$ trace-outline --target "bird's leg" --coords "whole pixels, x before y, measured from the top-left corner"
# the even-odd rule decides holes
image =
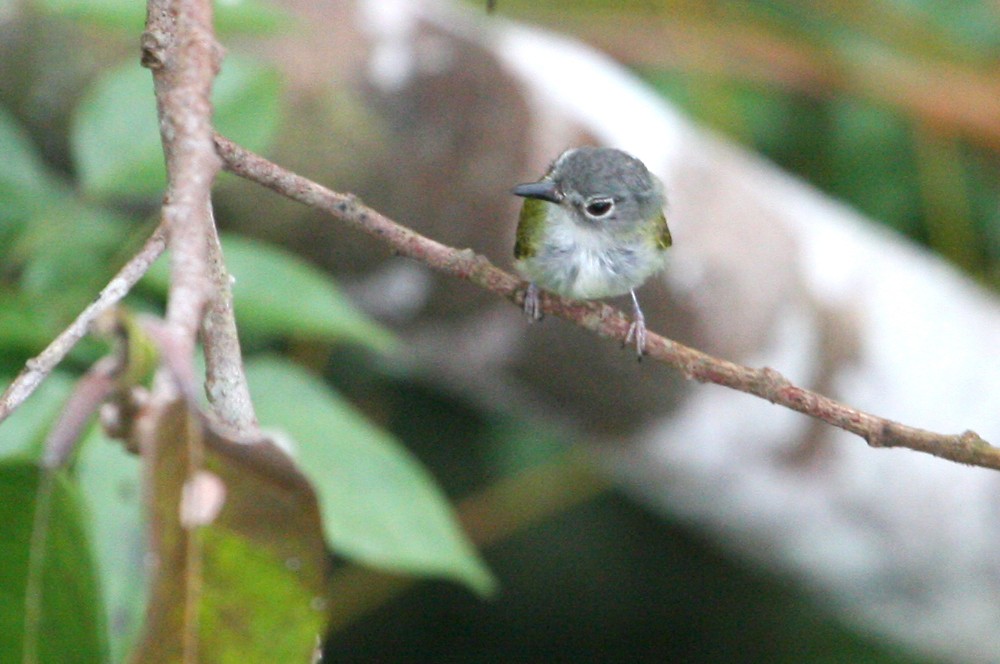
[[[524,294],[523,309],[529,320],[534,321],[540,320],[543,316],[539,296],[539,292],[538,288],[534,282],[530,282]]]
[[[626,345],[634,340],[637,356],[640,361],[645,351],[646,339],[647,335],[644,316],[640,307],[634,290],[629,290],[633,303],[634,314],[633,321],[630,325],[628,331],[624,344]]]

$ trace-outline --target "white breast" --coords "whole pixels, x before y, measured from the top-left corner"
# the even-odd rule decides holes
[[[572,298],[589,299],[621,295],[640,285],[663,265],[663,252],[648,238],[638,237],[625,241],[614,237],[603,226],[578,223],[563,209],[552,204],[545,235],[535,255],[517,262],[519,270],[540,286]]]

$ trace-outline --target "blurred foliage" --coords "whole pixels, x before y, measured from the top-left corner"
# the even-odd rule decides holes
[[[944,2],[933,0],[757,0],[739,3],[711,0],[548,1],[502,0],[497,11],[574,33],[636,70],[697,120],[773,159],[777,163],[869,215],[923,243],[981,281],[1000,289],[1000,7],[987,0]]]
[[[249,363],[263,425],[287,430],[279,437],[295,450],[305,473],[289,484],[293,472],[199,425],[197,416],[174,410],[158,424],[159,447],[169,453],[181,432],[209,442],[211,471],[223,480],[228,506],[211,526],[199,531],[207,562],[202,566],[183,549],[170,549],[186,532],[177,522],[178,454],[161,458],[145,475],[167,496],[156,513],[157,556],[172,569],[147,590],[144,583],[148,554],[140,498],[151,487],[142,485],[139,461],[94,427],[74,457],[72,467],[55,477],[36,469],[44,439],[67,399],[77,374],[107,349],[89,340],[0,428],[0,525],[5,543],[1,585],[0,660],[37,640],[40,661],[121,661],[130,653],[142,661],[158,661],[167,655],[156,644],[175,641],[182,611],[197,610],[205,628],[198,638],[214,661],[300,661],[312,651],[325,623],[322,587],[329,572],[329,551],[353,562],[411,575],[449,578],[485,595],[496,583],[458,525],[447,498],[400,441],[361,414],[327,383],[275,355]],[[146,238],[166,183],[150,75],[125,45],[133,43],[145,17],[138,4],[116,0],[91,3],[43,0],[0,27],[0,374],[4,385],[85,307]],[[224,237],[223,249],[234,278],[234,296],[243,342],[249,354],[290,345],[333,348],[350,344],[354,355],[374,357],[395,345],[394,336],[357,310],[328,275],[287,251],[239,237]],[[219,129],[251,149],[265,150],[282,120],[282,86],[274,69],[239,52],[229,52],[214,90],[215,118]],[[290,17],[254,1],[221,5],[217,19],[223,33],[259,34],[292,25]],[[131,309],[161,312],[169,278],[164,258],[126,300]],[[27,572],[31,555],[43,560],[37,622],[25,629]],[[51,47],[73,52],[75,40],[99,34],[99,50],[75,43],[85,55],[60,68],[57,63],[38,64]],[[182,587],[182,579],[201,577],[195,600]],[[59,85],[40,85],[38,81],[63,75]],[[314,528],[301,506],[312,503]]]
[[[80,23],[105,28],[124,30],[132,30],[144,23],[146,16],[146,8],[144,3],[115,0],[38,0],[33,6],[43,12],[54,16],[72,19]],[[236,2],[216,2],[214,21],[216,30],[221,34],[271,34],[281,28],[288,28],[292,23],[283,12],[268,4],[252,0],[240,0]]]
[[[381,352],[389,350],[397,344],[390,333],[357,310],[326,273],[304,262],[286,250],[239,236],[222,234],[221,240],[227,268],[233,279],[234,308],[238,313],[241,338],[252,345],[263,345],[273,339],[292,337],[334,344],[347,341],[367,347],[372,351]],[[165,299],[169,286],[169,272],[166,260],[160,259],[152,267],[139,287]]]
[[[321,381],[277,358],[263,357],[248,362],[247,369],[259,417],[292,435],[297,444],[296,454],[320,495],[328,538],[333,549],[346,557],[383,569],[404,573],[451,577],[469,584],[484,596],[494,591],[496,583],[489,571],[477,558],[457,526],[437,485],[411,454],[400,448],[392,436],[370,424],[360,413],[336,398]]]
[[[562,658],[581,659],[598,650],[623,661],[646,657],[706,661],[916,661],[837,624],[785,583],[732,563],[681,526],[662,522],[613,494],[564,458],[559,435],[482,410],[382,365],[378,355],[394,345],[394,337],[355,309],[329,276],[284,250],[241,238],[223,239],[262,423],[289,431],[324,518],[326,544],[337,555],[331,620],[341,628],[329,646],[336,659],[399,658],[399,652],[441,660],[463,647],[468,658],[526,659],[523,643],[553,643]],[[496,10],[576,34],[628,64],[692,115],[935,250],[977,277],[1000,288],[1000,11],[988,0],[826,0],[724,2],[720,0],[498,0]],[[143,20],[142,4],[123,0],[37,0],[14,31],[0,34],[0,249],[0,374],[3,386],[87,304],[150,232],[164,180],[149,75],[134,64],[134,42]],[[48,557],[42,578],[44,647],[64,652],[72,645],[83,661],[122,660],[137,637],[146,598],[139,462],[94,428],[69,471],[54,478]],[[0,593],[4,607],[22,607],[40,447],[77,374],[97,358],[101,347],[86,342],[0,430],[0,540]],[[216,93],[219,126],[239,141],[259,151],[269,145],[284,117],[276,71],[236,50],[227,56]],[[294,27],[293,20],[269,5],[245,1],[218,3],[217,23],[223,34],[262,35]],[[463,533],[478,545],[490,545],[489,563],[504,583],[499,601],[485,605],[454,584],[426,583],[386,610],[411,575],[457,580],[485,595],[496,582]],[[167,276],[161,263],[128,300],[136,310],[160,312]],[[260,604],[287,596],[238,576],[252,556],[242,550],[225,572]],[[0,653],[19,651],[24,617],[15,610],[0,611]],[[460,504],[460,529],[445,497],[471,495]],[[101,36],[82,49],[81,33]],[[299,365],[322,368],[323,380]]]
[[[161,193],[166,178],[150,75],[130,61],[103,73],[90,85],[73,118],[71,145],[81,186],[84,192],[96,198],[112,196],[147,199]],[[280,119],[278,101],[279,83],[275,72],[235,55],[228,58],[214,86],[215,122],[219,131],[252,150],[259,150],[269,142]]]
[[[40,469],[27,459],[0,458],[0,538],[5,543],[0,549],[0,601],[5,609],[0,614],[0,651],[6,661],[75,662],[102,662],[106,659],[107,645],[103,608],[77,486],[62,473],[44,478]],[[47,527],[40,532],[34,518],[43,488],[47,495],[43,502],[47,513]],[[28,584],[33,584],[38,605],[35,610],[25,610]],[[40,547],[44,555],[33,559],[28,553]],[[34,659],[25,653],[22,661],[23,649],[33,654]],[[39,572],[28,572],[36,567]]]

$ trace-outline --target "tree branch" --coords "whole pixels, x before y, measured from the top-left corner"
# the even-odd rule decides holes
[[[165,157],[168,182],[163,208],[163,218],[167,228],[171,253],[171,282],[167,305],[167,322],[183,336],[193,352],[202,313],[210,295],[211,282],[208,273],[209,230],[212,224],[210,192],[220,164],[211,147],[212,119],[211,91],[218,64],[219,49],[212,32],[212,5],[207,0],[149,0],[147,29],[142,38],[142,63],[152,70],[162,143]]]
[[[121,269],[91,304],[87,306],[67,328],[57,336],[41,354],[27,361],[26,366],[0,397],[0,423],[4,420],[29,396],[66,356],[75,345],[88,333],[94,320],[119,302],[148,270],[149,266],[160,256],[166,245],[164,228],[162,223],[147,240],[143,246]]]
[[[157,103],[169,182],[159,227],[86,309],[39,355],[31,360],[0,397],[0,423],[27,399],[88,331],[93,321],[124,298],[169,243],[171,251],[171,281],[167,317],[189,357],[193,357],[195,340],[200,326],[206,351],[207,374],[206,387],[218,417],[238,430],[254,429],[256,422],[244,373],[233,312],[229,276],[222,261],[211,208],[211,185],[221,165],[212,142],[210,94],[220,52],[211,31],[211,2],[199,0],[149,0],[146,30],[141,38],[142,64],[153,71]]]
[[[136,439],[146,463],[144,469],[149,513],[155,515],[156,457],[161,441],[160,418],[170,408],[175,388],[189,392],[194,384],[194,351],[208,305],[217,294],[210,264],[210,253],[215,237],[211,190],[221,164],[212,146],[212,88],[222,54],[213,32],[213,8],[211,0],[147,0],[147,26],[142,38],[142,63],[152,71],[168,183],[162,213],[169,234],[170,258],[170,282],[165,321],[182,362],[174,367],[175,381],[166,380],[167,371],[161,370],[153,386],[147,409],[138,419]],[[180,630],[181,649],[180,657],[185,664],[199,661],[200,652],[198,607],[201,596],[201,542],[197,528],[182,531],[184,551],[183,606]],[[193,478],[202,467],[204,441],[200,435],[189,435],[183,440],[186,477]],[[154,519],[150,532],[150,551],[159,556],[166,551],[155,543],[163,534]],[[154,618],[161,609],[154,600],[147,607],[147,630],[156,623]],[[164,572],[159,564],[153,567],[153,583]],[[214,340],[205,334],[206,346]]]
[[[646,343],[647,356],[679,370],[686,378],[720,385],[750,394],[818,419],[862,437],[873,447],[904,447],[956,462],[1000,470],[1000,451],[971,430],[955,435],[941,434],[905,425],[861,411],[794,384],[772,368],[755,369],[714,357],[651,332]],[[282,195],[329,214],[339,220],[390,245],[396,253],[415,259],[438,271],[469,281],[519,305],[523,304],[525,282],[491,264],[488,260],[469,249],[459,250],[434,241],[398,224],[364,205],[355,196],[337,193],[276,165],[216,134],[215,143],[227,171],[265,186]],[[625,342],[630,320],[620,311],[604,303],[574,301],[544,291],[541,295],[542,309],[603,336]]]
[[[166,315],[167,323],[173,329],[184,356],[193,357],[197,336],[200,330],[206,356],[206,389],[217,416],[238,431],[255,428],[256,421],[243,368],[233,311],[229,276],[223,264],[212,212],[211,189],[221,164],[213,146],[211,91],[222,53],[212,29],[212,4],[210,0],[148,0],[147,29],[142,36],[142,63],[152,70],[169,186],[163,204],[163,217],[168,229],[171,254],[171,276]],[[180,378],[189,385],[194,383],[193,364],[190,374]]]

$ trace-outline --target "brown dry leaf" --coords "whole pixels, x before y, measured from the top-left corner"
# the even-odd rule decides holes
[[[132,654],[132,661],[147,664],[181,662],[268,661],[280,662],[309,661],[318,636],[324,634],[326,555],[318,506],[312,487],[287,456],[267,439],[250,444],[237,442],[218,433],[182,399],[158,408],[153,405],[137,435],[146,468],[147,501],[150,511],[151,594],[142,638]],[[198,513],[194,521],[205,525],[185,527],[185,520]]]

